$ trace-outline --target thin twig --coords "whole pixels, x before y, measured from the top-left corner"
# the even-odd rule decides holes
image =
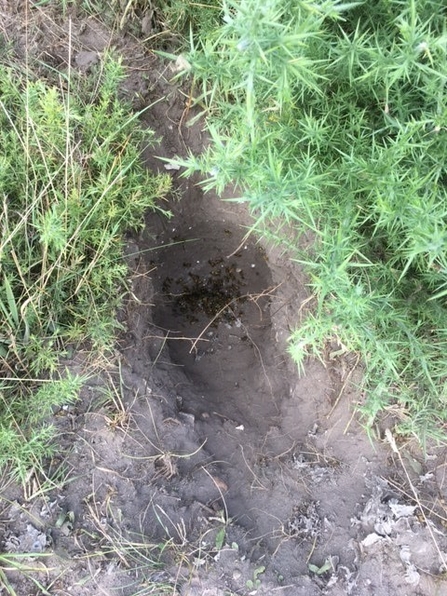
[[[337,407],[340,400],[352,375],[357,366],[358,363],[360,359],[360,355],[357,355],[357,357],[356,361],[346,377],[346,378],[333,405],[330,411],[327,416],[327,419],[329,419]]]

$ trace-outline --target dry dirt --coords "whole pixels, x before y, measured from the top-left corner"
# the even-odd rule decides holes
[[[77,405],[57,412],[53,420],[60,430],[60,454],[46,469],[49,480],[32,473],[25,487],[2,481],[0,521],[0,566],[16,594],[123,595],[165,594],[186,596],[274,595],[283,596],[414,596],[447,594],[444,563],[447,559],[445,453],[429,446],[424,457],[412,442],[400,443],[396,452],[384,438],[393,425],[393,411],[376,430],[380,440],[369,440],[352,407],[365,398],[355,389],[362,373],[357,357],[339,352],[339,345],[328,346],[326,362],[309,360],[301,377],[287,355],[287,338],[307,306],[308,293],[303,273],[286,252],[246,233],[252,220],[244,205],[203,193],[196,179],[182,179],[178,170],[169,170],[173,178],[172,219],[148,213],[144,232],[127,240],[126,257],[131,273],[131,290],[120,317],[125,329],[112,356],[93,362],[81,350],[63,364],[73,372],[89,375]],[[161,143],[144,156],[150,169],[166,171],[161,158],[200,152],[206,143],[204,124],[187,105],[189,91],[170,82],[173,71],[128,35],[111,33],[95,19],[72,15],[72,67],[86,72],[109,44],[121,52],[130,70],[123,92],[140,108],[153,104],[141,122],[155,130]],[[29,51],[64,70],[68,56],[68,20],[39,8],[28,25]],[[23,8],[2,6],[4,32],[21,49],[25,28]],[[14,571],[7,553],[23,553],[24,571]],[[0,594],[8,594],[6,586],[0,585]]]

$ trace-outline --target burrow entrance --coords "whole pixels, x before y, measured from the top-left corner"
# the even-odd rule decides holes
[[[290,396],[284,352],[278,347],[271,317],[276,291],[266,252],[253,235],[246,239],[246,229],[239,218],[223,210],[217,199],[203,198],[198,189],[174,206],[175,217],[152,231],[152,242],[161,248],[149,253],[151,278],[154,285],[153,318],[169,350],[170,361],[159,363],[175,372],[178,409],[194,417],[194,428],[212,460],[218,462],[226,484],[224,497],[230,516],[256,535],[272,530],[259,520],[259,510],[269,509],[267,491],[253,497],[253,468],[272,451],[268,438],[273,431],[277,437],[282,423],[284,400]],[[290,449],[291,439],[284,434],[285,445],[278,447],[279,451]]]
[[[272,347],[270,309],[270,299],[274,289],[265,251],[251,239],[244,240],[244,231],[228,221],[207,220],[185,225],[173,220],[161,235],[165,247],[157,252],[156,271],[153,277],[155,288],[154,322],[164,332],[173,364],[182,367],[187,378],[194,385],[196,392],[183,395],[181,407],[199,420],[207,420],[214,416],[230,420],[245,427],[254,426],[261,433],[278,413],[277,399],[268,370],[272,363]]]

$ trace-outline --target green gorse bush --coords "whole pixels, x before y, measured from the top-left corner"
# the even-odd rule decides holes
[[[58,371],[60,358],[69,343],[82,342],[92,350],[104,351],[112,346],[118,327],[116,311],[125,293],[127,268],[122,259],[123,235],[125,231],[142,227],[144,211],[157,208],[156,199],[164,196],[170,186],[168,176],[154,176],[145,169],[140,159],[142,148],[153,141],[152,133],[139,127],[138,118],[118,96],[118,87],[125,74],[118,60],[106,55],[97,72],[88,80],[78,80],[73,76],[61,77],[59,88],[10,67],[0,65],[0,377],[0,466],[11,460],[19,472],[48,452],[50,431],[39,424],[51,413],[52,407],[70,403],[75,397],[79,382],[69,376],[50,383],[41,382]]]
[[[446,95],[447,67],[447,5],[440,0],[379,0],[375,3],[297,0],[232,0],[224,2],[221,27],[191,46],[187,59],[196,82],[197,101],[206,103],[211,144],[202,156],[177,161],[186,167],[185,175],[199,170],[205,177],[204,188],[220,190],[236,182],[242,201],[248,201],[260,230],[277,225],[276,237],[285,242],[284,224],[293,227],[296,234],[312,235],[311,247],[305,250],[297,243],[291,248],[309,275],[315,306],[290,339],[290,353],[301,368],[309,355],[321,355],[329,341],[338,343],[342,350],[360,353],[365,366],[363,412],[369,427],[383,410],[391,406],[402,415],[400,431],[416,433],[421,440],[429,433],[442,435],[447,419],[446,359],[447,321],[447,240],[446,215],[447,112]]]

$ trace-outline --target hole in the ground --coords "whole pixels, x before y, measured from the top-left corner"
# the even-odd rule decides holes
[[[257,543],[260,536],[276,536],[279,516],[286,520],[290,514],[289,500],[281,493],[288,490],[274,478],[278,457],[294,449],[302,412],[290,402],[296,379],[290,372],[285,350],[290,310],[297,310],[303,299],[302,278],[291,273],[286,263],[271,247],[265,252],[253,233],[244,243],[245,234],[253,221],[244,205],[219,199],[212,193],[203,194],[197,180],[185,181],[173,173],[174,189],[183,198],[170,201],[169,206],[174,216],[169,221],[155,216],[148,217],[146,231],[141,240],[140,249],[147,260],[144,270],[149,272],[153,286],[151,294],[151,321],[160,328],[156,332],[151,326],[147,339],[151,367],[172,383],[171,401],[182,411],[194,415],[186,418],[185,433],[192,433],[201,446],[201,454],[210,465],[205,470],[222,481],[217,484],[225,512]],[[175,151],[177,140],[173,134],[168,148],[162,147],[161,155],[171,156]],[[189,146],[202,151],[202,145],[190,131]],[[273,496],[281,511],[270,514]],[[189,453],[187,445],[180,441],[178,448],[181,453]],[[191,498],[187,483],[184,498]],[[274,550],[277,545],[275,537],[270,547]],[[214,508],[215,502],[204,504]],[[295,500],[296,486],[292,492]]]
[[[271,325],[269,307],[272,281],[265,251],[251,239],[244,241],[243,231],[237,226],[212,220],[198,222],[191,225],[177,225],[173,221],[163,234],[164,248],[158,251],[155,264],[157,268],[154,278],[156,302],[153,321],[166,332],[171,359],[174,364],[182,366],[188,379],[194,383],[196,391],[184,398],[183,409],[192,413],[200,420],[215,416],[231,420],[242,425],[253,425],[261,432],[267,429],[277,411],[271,380],[267,372],[266,361],[271,361]]]

